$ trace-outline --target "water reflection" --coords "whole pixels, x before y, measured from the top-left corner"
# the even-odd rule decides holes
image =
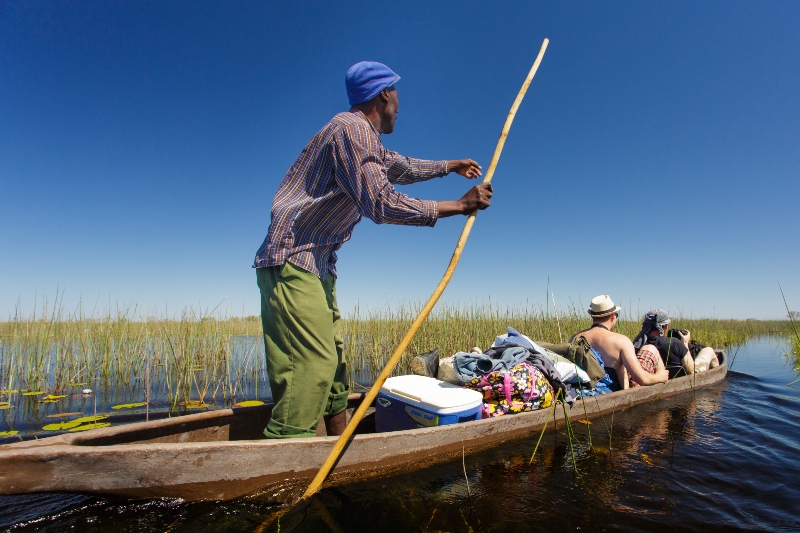
[[[40,394],[28,395],[23,385],[16,385],[10,394],[1,386],[0,399],[9,401],[10,407],[0,410],[0,431],[19,431],[17,435],[0,438],[0,444],[56,435],[62,432],[43,431],[43,426],[84,416],[99,414],[111,415],[106,421],[115,425],[162,418],[206,410],[227,408],[242,400],[270,401],[271,395],[266,376],[263,342],[259,336],[232,336],[215,357],[197,357],[171,358],[165,356],[157,360],[144,361],[155,352],[156,339],[143,339],[134,351],[143,355],[132,360],[125,360],[122,343],[115,345],[113,355],[119,362],[102,366],[100,370],[85,376],[87,365],[81,366],[72,361],[70,373],[64,374],[65,362],[46,365],[46,371],[34,381],[22,379],[13,365],[4,370],[3,383],[26,383]],[[6,352],[19,351],[23,355],[25,346],[0,345]],[[45,401],[46,395],[55,395],[54,401]],[[193,342],[212,342],[204,337]]]

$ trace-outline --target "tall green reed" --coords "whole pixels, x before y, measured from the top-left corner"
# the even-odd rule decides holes
[[[259,339],[260,323],[256,320],[244,320],[213,316],[208,313],[186,308],[178,320],[138,316],[135,307],[116,307],[101,314],[86,315],[82,306],[70,314],[57,304],[42,314],[35,312],[29,317],[23,317],[18,311],[10,321],[0,323],[0,384],[8,390],[53,391],[92,386],[103,391],[107,402],[117,403],[135,396],[138,402],[150,397],[150,386],[156,396],[167,396],[174,411],[186,406],[188,401],[220,398],[226,403],[235,399],[246,387],[264,380],[264,360],[254,356]],[[240,351],[235,364],[230,364],[233,349]]]
[[[790,347],[790,352],[786,354],[793,366],[796,373],[800,373],[800,332],[798,332],[798,328],[794,317],[797,314],[792,312],[789,309],[788,303],[782,289],[780,283],[778,283],[782,298],[787,312],[787,316],[791,324],[792,328],[793,338],[792,336],[789,343]]]
[[[555,343],[565,342],[575,333],[589,327],[591,322],[583,309],[573,305],[565,310],[554,312],[543,307],[526,304],[515,306],[473,303],[466,304],[440,303],[415,336],[396,368],[395,374],[408,374],[413,356],[438,348],[442,357],[468,350],[476,346],[484,350],[492,344],[496,336],[506,332],[509,325],[536,341]],[[403,303],[394,309],[388,308],[369,310],[356,306],[353,313],[344,321],[342,329],[345,343],[345,351],[350,368],[351,381],[358,382],[378,374],[423,305]],[[707,345],[722,348],[742,343],[752,337],[770,334],[787,334],[788,321],[734,320],[674,317],[672,323],[677,327],[692,330],[692,338]],[[633,338],[641,327],[638,319],[622,318],[616,331]]]

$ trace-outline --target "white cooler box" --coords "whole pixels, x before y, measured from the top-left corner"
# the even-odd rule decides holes
[[[481,419],[482,393],[421,375],[405,375],[388,378],[376,398],[375,426],[377,432],[385,432],[452,424]]]

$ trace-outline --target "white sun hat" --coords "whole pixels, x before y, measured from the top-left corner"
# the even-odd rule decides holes
[[[619,312],[622,308],[615,305],[609,295],[601,295],[591,299],[591,305],[588,312],[593,318],[602,317],[610,315]]]

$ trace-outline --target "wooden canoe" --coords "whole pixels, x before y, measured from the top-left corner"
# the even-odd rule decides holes
[[[227,409],[45,438],[0,446],[0,494],[9,494],[62,491],[138,498],[179,497],[188,500],[221,500],[234,498],[279,486],[305,487],[325,460],[335,441],[335,437],[271,440],[259,438],[271,414],[271,406]],[[540,431],[552,410],[543,410],[457,424],[387,433],[370,433],[369,425],[374,423],[374,414],[366,417],[328,480],[332,484],[416,469],[451,460],[495,446],[502,441],[529,436]],[[723,380],[727,372],[726,354],[719,351],[720,366],[707,372],[676,378],[662,385],[639,387],[587,399],[585,405],[588,418],[626,409],[661,397],[707,387]],[[574,418],[584,418],[584,407],[579,400],[567,413]],[[351,406],[355,406],[362,395],[351,395]],[[563,410],[554,410],[556,420],[563,420]]]

